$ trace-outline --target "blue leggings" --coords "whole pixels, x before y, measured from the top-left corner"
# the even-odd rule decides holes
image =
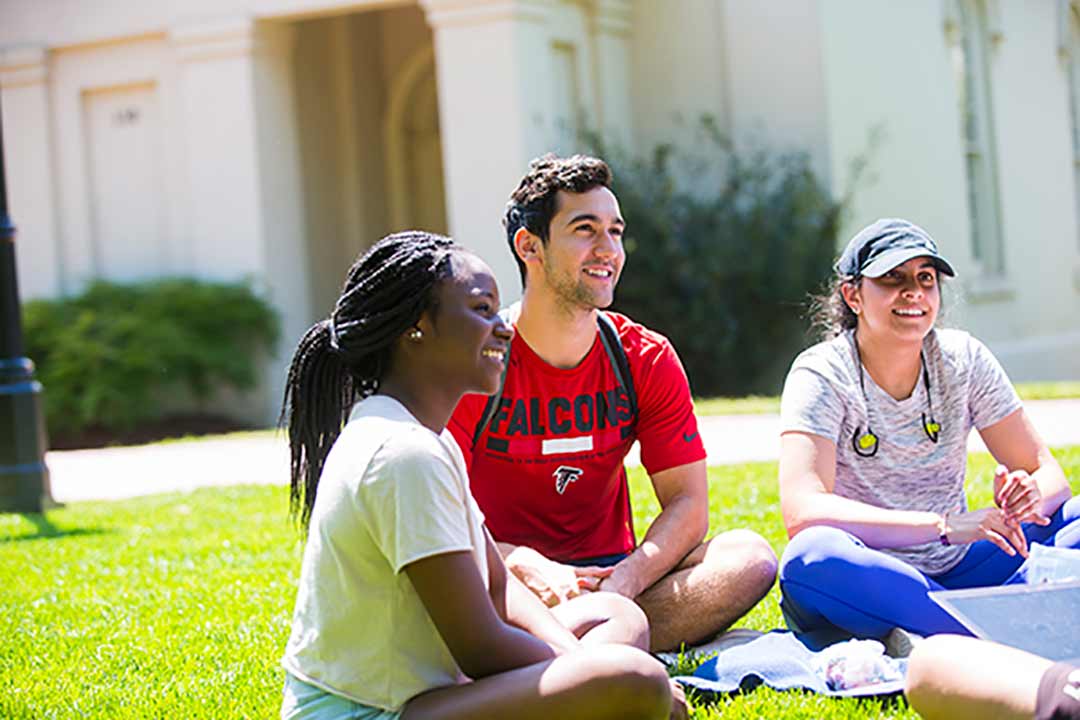
[[[782,556],[779,573],[783,612],[790,628],[806,635],[811,645],[822,645],[850,636],[883,638],[894,626],[923,635],[948,633],[971,634],[928,597],[928,591],[1021,583],[1026,581],[1027,565],[1021,555],[1010,556],[988,540],[972,543],[959,564],[941,575],[928,576],[902,560],[865,546],[858,538],[840,529],[819,525],[800,532],[788,545]],[[1030,543],[1069,548],[1080,548],[1080,496],[1068,500],[1052,516],[1050,525],[1025,524],[1022,530]]]

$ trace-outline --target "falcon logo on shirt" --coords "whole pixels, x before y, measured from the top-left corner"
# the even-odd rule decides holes
[[[583,469],[562,465],[557,468],[552,474],[555,478],[555,488],[558,494],[562,495],[565,491],[569,483],[576,481],[583,473]]]

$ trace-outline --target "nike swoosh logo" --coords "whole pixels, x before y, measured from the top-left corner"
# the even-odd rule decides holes
[[[699,431],[695,431],[694,433],[690,434],[683,433],[682,437],[684,441],[688,443],[692,441],[699,436]]]

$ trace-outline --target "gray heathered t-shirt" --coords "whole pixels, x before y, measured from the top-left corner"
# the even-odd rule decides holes
[[[933,417],[941,426],[938,443],[931,442],[922,426],[922,414],[929,416],[927,394],[922,374],[911,396],[899,402],[882,390],[864,369],[865,398],[860,388],[852,330],[807,349],[796,358],[785,382],[781,405],[781,431],[800,431],[827,438],[836,444],[836,477],[834,491],[837,495],[889,509],[941,512],[967,508],[964,490],[967,439],[972,426],[980,430],[993,425],[1021,407],[1020,400],[999,363],[982,343],[960,330],[932,330],[924,340],[923,348],[930,381]],[[915,546],[882,550],[933,576],[945,572],[960,562],[968,546],[945,546],[935,542]],[[866,432],[868,423],[879,438],[877,454],[865,458],[854,452],[853,437]]]

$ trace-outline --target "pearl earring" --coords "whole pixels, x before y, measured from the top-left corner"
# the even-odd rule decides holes
[[[421,340],[423,336],[421,329],[414,329],[408,333],[408,339],[412,341],[417,342]]]

